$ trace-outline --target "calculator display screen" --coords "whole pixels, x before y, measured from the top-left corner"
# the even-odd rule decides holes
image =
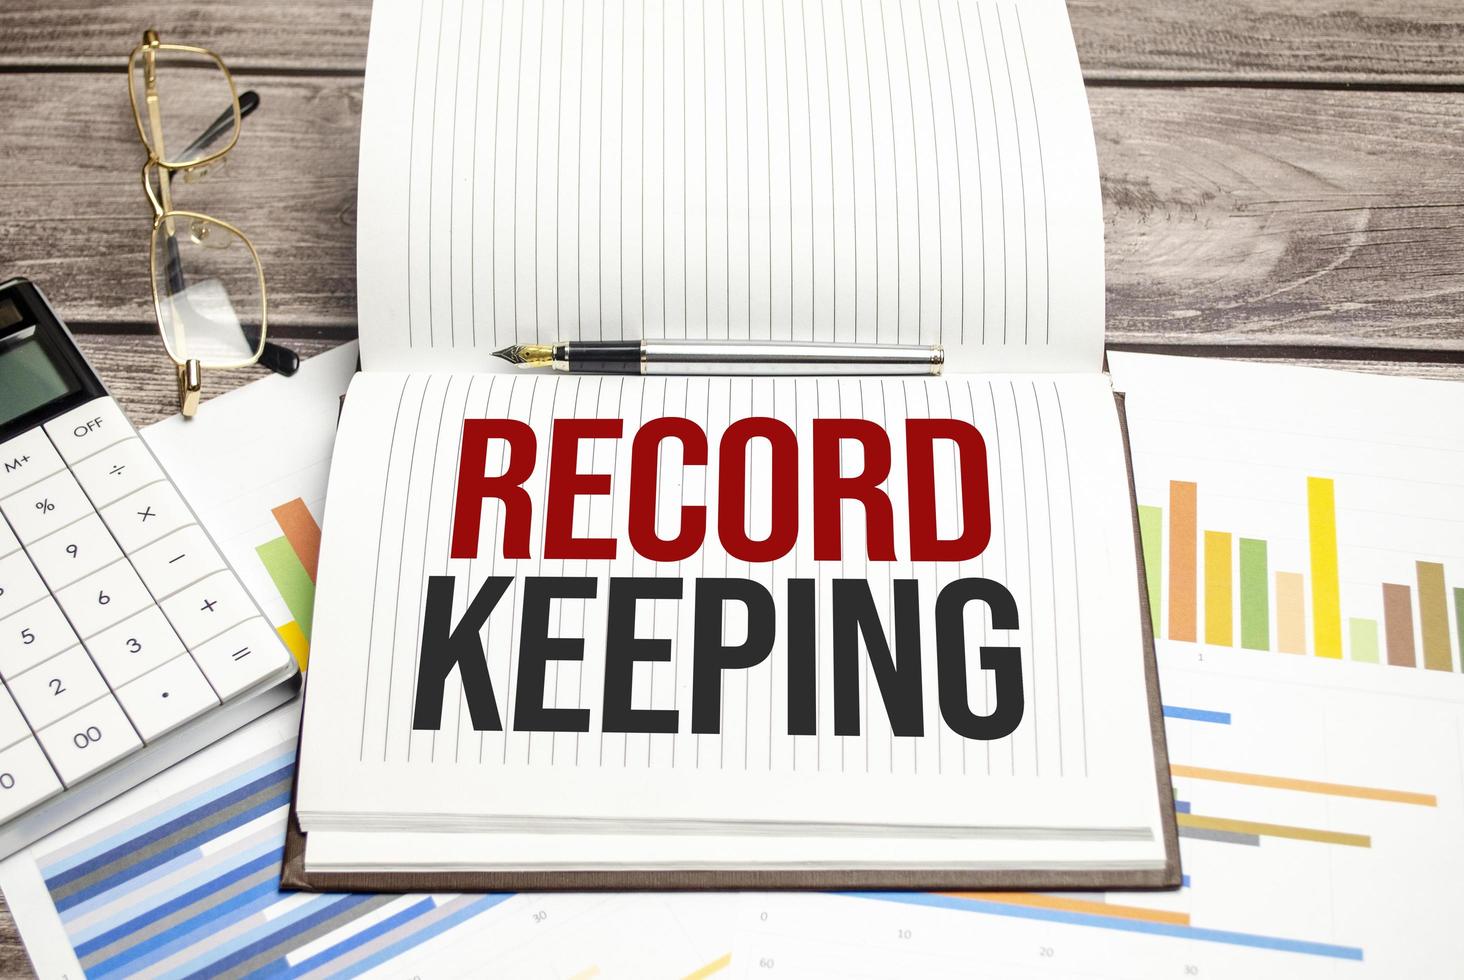
[[[16,337],[0,339],[0,426],[53,400],[80,390],[80,382],[68,365],[39,340],[37,329],[22,330]],[[4,322],[7,306],[13,309],[13,304],[4,301],[0,306],[0,323]]]

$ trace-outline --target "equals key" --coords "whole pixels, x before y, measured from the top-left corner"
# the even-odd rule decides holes
[[[222,558],[199,526],[189,525],[170,534],[156,542],[141,549],[131,556],[138,573],[154,596],[159,601],[226,567]]]

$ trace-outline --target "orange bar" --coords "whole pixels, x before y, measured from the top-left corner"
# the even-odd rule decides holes
[[[1173,776],[1263,787],[1294,790],[1319,794],[1437,807],[1437,797],[1429,794],[1384,789],[1268,775],[1175,764],[1171,764],[1170,769]]]
[[[1277,649],[1284,653],[1304,654],[1306,650],[1305,640],[1304,591],[1303,577],[1300,573],[1276,572]]]
[[[1170,481],[1170,557],[1169,580],[1169,639],[1194,642],[1197,638],[1197,487],[1194,482]]]
[[[316,582],[321,538],[321,529],[301,498],[297,498],[272,509],[273,515],[312,582]]]
[[[1076,912],[1118,918],[1186,925],[1190,925],[1190,916],[1186,913],[1072,898],[1063,896],[1034,893],[982,892],[946,892],[950,896],[974,900]]]

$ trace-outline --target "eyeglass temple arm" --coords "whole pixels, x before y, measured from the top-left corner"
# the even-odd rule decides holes
[[[299,367],[299,356],[283,345],[265,341],[258,363],[275,373],[285,376],[295,375]],[[231,106],[220,114],[181,154],[185,159],[202,152],[232,128],[235,115]],[[170,288],[181,293],[186,287],[175,235],[170,234],[167,239],[167,272]],[[239,111],[241,119],[251,114],[259,105],[259,96],[254,90],[247,90],[239,95]],[[168,171],[168,180],[172,179],[174,172]]]
[[[232,106],[223,112],[205,129],[203,133],[182,151],[181,158],[188,159],[202,152],[232,128],[234,116]],[[239,95],[239,109],[241,119],[251,114],[259,106],[259,96],[254,90],[247,90]],[[174,172],[169,171],[170,181]]]
[[[203,133],[184,149],[182,157],[187,159],[202,152],[232,127],[234,116],[232,107],[226,109],[205,129]],[[182,292],[186,286],[182,271],[175,233],[170,233],[167,237],[167,272],[170,288],[176,292]],[[259,106],[259,95],[251,89],[239,95],[239,109],[241,119],[252,113]],[[169,182],[173,179],[175,172],[170,170],[166,172]]]

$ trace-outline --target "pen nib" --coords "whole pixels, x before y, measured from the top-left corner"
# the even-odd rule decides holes
[[[494,356],[498,357],[520,368],[533,368],[551,365],[553,358],[553,346],[548,344],[530,344],[509,346],[494,352]]]

